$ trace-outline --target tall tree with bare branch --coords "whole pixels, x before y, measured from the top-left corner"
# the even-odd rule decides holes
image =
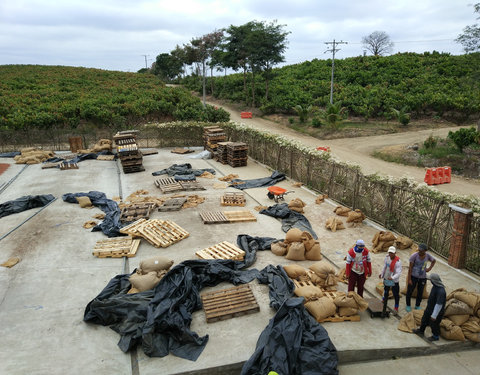
[[[362,37],[362,43],[365,49],[366,49],[376,56],[380,56],[391,53],[393,49],[394,44],[387,33],[383,31],[373,31],[370,35]]]

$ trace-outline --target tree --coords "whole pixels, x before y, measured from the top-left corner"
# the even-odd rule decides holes
[[[468,26],[464,28],[463,33],[459,35],[455,41],[463,46],[465,52],[467,53],[471,52],[480,51],[480,25],[476,24],[474,25]],[[473,5],[474,9],[474,13],[480,14],[480,2]],[[478,16],[477,19],[480,19]]]
[[[381,56],[392,52],[394,44],[391,40],[387,33],[383,31],[373,31],[370,35],[362,37],[362,43],[365,49],[366,49],[376,56]]]
[[[156,57],[156,60],[154,66],[153,73],[159,76],[166,81],[170,81],[177,77],[181,73],[183,69],[183,63],[175,57],[168,53],[162,53]]]

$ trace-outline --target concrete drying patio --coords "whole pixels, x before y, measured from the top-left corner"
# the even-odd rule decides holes
[[[242,365],[252,354],[259,336],[275,313],[269,306],[268,287],[255,281],[250,284],[261,310],[257,313],[206,324],[203,309],[194,313],[191,329],[201,336],[209,334],[209,342],[195,363],[170,355],[162,358],[148,358],[141,349],[125,354],[117,346],[119,335],[107,327],[83,323],[84,308],[106,285],[113,276],[133,271],[142,260],[159,254],[174,259],[174,265],[188,259],[195,259],[195,252],[223,241],[235,243],[238,234],[285,239],[279,220],[258,213],[253,207],[273,205],[266,195],[266,188],[245,189],[246,206],[241,208],[251,211],[257,218],[256,222],[204,225],[198,211],[229,211],[237,207],[220,207],[220,198],[225,192],[239,191],[232,188],[216,189],[217,177],[234,173],[244,180],[269,176],[271,171],[249,159],[248,167],[235,168],[210,160],[193,159],[161,149],[158,154],[145,156],[143,160],[145,172],[124,174],[114,161],[87,160],[79,163],[79,170],[42,169],[40,164],[28,166],[13,164],[13,159],[4,159],[1,163],[12,163],[0,177],[0,185],[11,182],[0,194],[0,204],[26,195],[53,194],[57,199],[45,208],[29,210],[0,219],[0,263],[15,255],[22,259],[14,268],[0,267],[0,320],[2,327],[0,350],[0,374],[118,374],[239,373]],[[77,205],[63,202],[61,196],[66,193],[101,191],[110,199],[116,196],[126,197],[139,189],[148,190],[151,196],[163,196],[153,184],[157,178],[150,174],[175,164],[191,163],[194,168],[214,168],[217,172],[216,179],[196,178],[207,190],[191,192],[207,199],[197,207],[171,212],[154,212],[150,218],[172,220],[190,233],[189,237],[169,247],[157,249],[143,240],[134,258],[97,258],[91,254],[97,240],[107,238],[102,232],[92,232],[82,227],[99,209],[82,209]],[[375,360],[467,350],[480,350],[473,343],[441,341],[432,344],[418,336],[397,330],[398,318],[371,319],[368,312],[361,312],[361,322],[323,323],[338,351],[341,365],[366,360]],[[292,181],[285,180],[277,185],[296,192],[286,196],[286,202],[298,197],[306,203],[305,214],[319,238],[323,255],[339,269],[343,267],[347,249],[359,238],[364,239],[368,248],[375,233],[382,229],[366,221],[361,225],[332,233],[324,228],[325,220],[333,214],[334,202],[315,203],[316,194],[304,188],[293,187]],[[480,292],[480,279],[470,273],[453,269],[438,257],[434,271],[440,274],[448,292],[463,287],[471,291]],[[385,253],[373,254],[373,277],[367,280],[365,297],[378,296],[375,290]],[[269,264],[288,264],[293,262],[267,251],[258,252],[254,267],[260,270]],[[408,265],[409,250],[398,251],[404,266]],[[232,285],[223,283],[203,291],[223,289]],[[479,367],[478,356],[466,356]],[[314,262],[302,261],[297,263],[306,268]],[[405,310],[405,298],[401,298],[401,316]],[[339,284],[338,289],[346,292],[346,284]],[[405,284],[406,268],[400,283]]]

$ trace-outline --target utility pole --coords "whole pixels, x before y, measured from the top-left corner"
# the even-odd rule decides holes
[[[337,45],[342,44],[348,44],[348,42],[344,42],[342,41],[336,42],[334,38],[333,42],[325,42],[325,44],[330,45],[331,43],[332,47],[331,49],[328,49],[323,53],[332,52],[332,59],[331,80],[330,100],[330,104],[333,104],[333,93],[334,73],[334,69],[335,53],[341,50],[336,48]]]
[[[150,55],[141,55],[144,56],[145,60],[145,68],[148,69],[147,62],[147,57]]]

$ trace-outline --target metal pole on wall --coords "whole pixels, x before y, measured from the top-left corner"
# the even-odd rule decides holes
[[[328,49],[323,53],[332,52],[332,59],[331,78],[330,99],[330,104],[333,104],[333,92],[334,76],[334,72],[335,64],[334,66],[335,58],[335,53],[341,50],[335,47],[339,44],[348,44],[348,42],[342,42],[344,41],[336,42],[335,39],[331,42],[325,42],[325,44],[329,45],[329,44],[333,45],[331,49]]]

